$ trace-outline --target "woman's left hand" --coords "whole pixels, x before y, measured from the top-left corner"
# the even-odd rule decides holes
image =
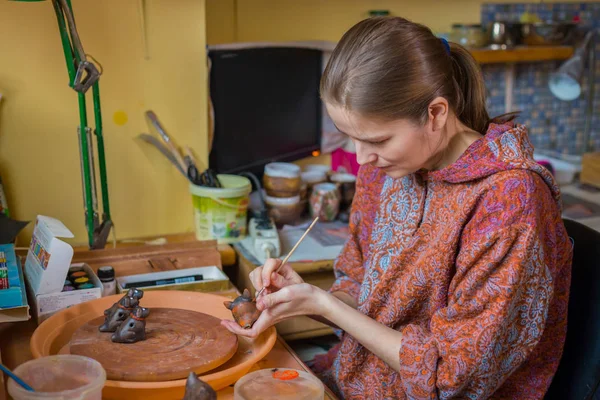
[[[227,320],[222,320],[221,324],[233,333],[251,338],[255,338],[261,333],[269,327],[281,321],[291,317],[303,315],[323,315],[325,310],[325,305],[329,294],[321,289],[306,283],[301,283],[284,287],[278,291],[270,294],[260,296],[257,300],[257,307],[261,312],[260,316],[251,329],[245,329],[239,326],[235,321]]]

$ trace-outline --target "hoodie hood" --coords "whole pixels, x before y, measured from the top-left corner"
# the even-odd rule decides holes
[[[451,183],[464,183],[481,179],[500,172],[518,169],[532,171],[539,175],[550,189],[555,200],[560,203],[560,190],[549,170],[535,161],[533,157],[534,149],[528,137],[526,127],[512,122],[501,124],[490,124],[486,135],[472,144],[457,161],[442,170],[429,172],[430,178]]]

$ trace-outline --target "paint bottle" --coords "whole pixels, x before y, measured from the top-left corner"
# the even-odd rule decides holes
[[[89,278],[87,277],[80,277],[75,279],[74,278],[74,283],[78,286],[89,282]]]
[[[94,288],[94,285],[91,283],[84,283],[82,284],[77,286],[78,291],[79,290],[84,289],[89,289]]]
[[[115,272],[113,267],[109,266],[103,266],[98,268],[98,276],[103,286],[103,291],[102,295],[103,297],[112,295],[116,294],[116,289]]]

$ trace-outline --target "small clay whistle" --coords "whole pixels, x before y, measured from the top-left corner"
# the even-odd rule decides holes
[[[134,298],[130,297],[125,297],[117,303],[117,308],[111,313],[105,316],[105,320],[103,324],[99,327],[99,331],[104,332],[115,332],[121,324],[130,314],[133,309],[139,305],[138,300]]]
[[[182,400],[216,400],[217,398],[216,393],[212,387],[203,381],[199,379],[197,375],[192,371],[189,375],[186,382],[185,390],[185,394]]]
[[[117,329],[121,322],[125,320],[133,309],[138,306],[140,300],[143,296],[143,291],[133,288],[128,290],[127,294],[109,308],[104,311],[105,319],[104,323],[98,328],[102,332],[113,332]]]
[[[252,298],[248,289],[245,289],[242,295],[231,301],[225,301],[224,303],[225,307],[232,311],[232,314],[236,322],[242,327],[246,329],[250,329],[261,313],[256,307],[256,303]]]
[[[138,306],[132,311],[127,319],[123,321],[117,330],[111,337],[112,342],[121,343],[134,343],[140,341],[145,340],[146,336],[145,334],[146,318],[149,314],[149,309]]]

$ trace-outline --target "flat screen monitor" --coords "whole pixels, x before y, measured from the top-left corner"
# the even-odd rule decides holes
[[[307,48],[287,47],[252,48],[209,50],[210,62],[210,94],[214,109],[214,137],[208,165],[217,172],[234,174],[249,171],[262,178],[265,163],[277,161],[292,161],[307,157],[320,149],[322,122],[322,105],[319,95],[319,84],[322,72],[322,51]]]

